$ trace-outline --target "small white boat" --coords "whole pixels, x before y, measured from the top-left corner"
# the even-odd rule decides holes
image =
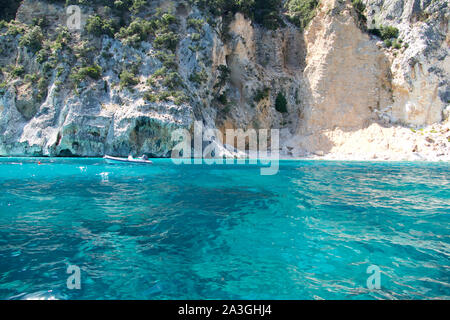
[[[104,158],[106,162],[111,164],[124,163],[144,164],[153,164],[153,162],[147,159],[143,158],[132,158],[131,156],[127,158],[114,157],[106,155],[102,158]]]

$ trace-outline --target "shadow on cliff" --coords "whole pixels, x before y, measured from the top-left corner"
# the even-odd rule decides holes
[[[18,9],[22,1],[23,0],[2,0],[0,3],[0,20],[4,20],[9,21],[14,19],[16,15]]]

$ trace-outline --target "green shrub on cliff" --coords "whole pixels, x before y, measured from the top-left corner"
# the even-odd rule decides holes
[[[253,98],[256,103],[258,103],[262,100],[267,98],[269,96],[270,90],[269,88],[265,87],[262,89],[257,90],[257,91]]]
[[[367,19],[365,15],[364,16],[364,12],[366,8],[365,4],[361,1],[363,0],[352,0],[352,5],[356,12],[358,16],[358,19],[360,22],[365,24],[367,21]]]
[[[44,47],[36,54],[36,60],[38,63],[42,63],[46,61],[49,57],[51,53],[49,49],[50,48]]]
[[[228,102],[227,94],[225,92],[217,96],[217,101],[223,105],[226,105]]]
[[[0,93],[3,94],[6,90],[7,86],[8,88],[8,83],[5,81],[1,82],[0,83]]]
[[[26,74],[24,78],[24,81],[34,84],[35,82],[36,84],[39,79],[39,78],[37,74]]]
[[[306,28],[309,23],[315,15],[315,11],[318,5],[319,1],[317,0],[290,0],[285,3],[285,8],[287,9],[288,13],[289,20],[298,27],[302,29]]]
[[[32,25],[34,26],[38,26],[42,28],[46,28],[47,27],[49,23],[46,17],[42,17],[40,18],[33,18],[32,21]]]
[[[25,73],[25,68],[22,66],[13,66],[11,69],[11,75],[14,77],[20,77],[24,75]]]
[[[394,40],[394,42],[392,44],[393,48],[398,50],[401,49],[402,46],[400,42],[396,40]]]
[[[183,91],[174,91],[170,94],[172,94],[174,101],[174,102],[176,105],[180,105],[188,101],[188,97],[186,95]]]
[[[279,92],[276,98],[275,104],[275,108],[278,112],[282,113],[286,113],[288,111],[287,108],[287,101],[285,97],[282,92]]]
[[[362,0],[352,0],[352,5],[356,11],[360,14],[364,14],[362,13],[364,12],[366,7]]]
[[[154,24],[150,21],[147,21],[140,18],[137,18],[130,23],[128,27],[122,27],[116,37],[121,38],[125,45],[130,45],[135,46],[139,45],[141,41],[143,41],[147,39],[149,35],[153,33]]]
[[[37,99],[40,101],[44,100],[46,98],[48,91],[48,83],[45,77],[41,77],[38,81],[37,86]]]
[[[178,72],[169,72],[165,77],[162,83],[163,83],[163,85],[172,90],[182,86],[183,84],[183,82]]]
[[[204,23],[206,22],[202,19],[191,18],[187,19],[187,24],[188,28],[192,28],[196,30],[196,31],[200,33],[202,31]]]
[[[168,99],[171,97],[171,93],[167,91],[161,91],[159,92],[158,92],[157,96],[157,100],[160,102],[167,102],[171,99]]]
[[[42,43],[44,39],[44,36],[40,27],[39,26],[35,26],[26,32],[21,38],[19,42],[20,47],[21,46],[28,47],[34,54],[42,48]]]
[[[176,70],[178,67],[175,54],[171,53],[167,53],[163,51],[160,51],[156,53],[156,57],[164,64],[162,65],[168,69],[171,69]]]
[[[157,19],[159,28],[164,27],[169,27],[169,26],[178,24],[178,20],[177,20],[176,16],[170,13],[162,13],[159,11],[155,14],[161,18],[158,21]]]
[[[64,3],[68,6],[69,5],[93,5],[104,6],[108,8],[116,10],[122,13],[129,11],[135,14],[137,14],[148,1],[146,0],[46,0],[47,2]]]
[[[131,8],[130,6],[130,11],[135,14],[139,13],[139,12],[142,8],[142,7],[146,5],[147,1],[145,0],[134,0],[132,3]]]
[[[115,0],[113,3],[115,9],[122,10],[127,10],[131,7],[132,3],[130,0]]]
[[[250,12],[253,11],[253,18],[255,22],[261,25],[270,30],[275,30],[279,27],[284,25],[280,15],[281,9],[282,1],[278,0],[254,0],[252,1],[246,1],[250,4],[248,5],[253,4]],[[252,18],[252,15],[246,12],[244,12]],[[245,1],[237,1],[240,3],[245,2]]]
[[[95,64],[94,65],[80,68],[77,70],[70,76],[72,80],[74,80],[77,84],[82,81],[84,80],[88,77],[92,78],[94,80],[99,80],[101,77],[102,72],[102,68],[99,65]]]
[[[95,65],[88,67],[87,67],[80,69],[80,72],[85,75],[95,80],[99,80],[101,77],[102,69],[99,65],[95,64]]]
[[[149,91],[148,91],[146,92],[145,92],[143,97],[145,101],[150,102],[152,103],[157,102],[157,98],[156,94],[153,93]]]
[[[382,39],[386,39],[397,38],[399,33],[399,31],[396,27],[388,26],[383,27],[383,25],[380,29],[381,33],[381,37]]]
[[[4,20],[0,20],[0,30],[8,26],[8,23]]]
[[[208,76],[205,70],[203,68],[201,71],[192,73],[189,77],[189,80],[194,83],[198,85],[199,85],[206,81],[208,77]]]
[[[390,26],[381,26],[378,28],[369,29],[368,31],[372,34],[379,37],[383,40],[389,40],[398,38],[399,32],[399,31],[396,27]]]
[[[26,30],[24,26],[17,23],[13,20],[8,25],[7,35],[16,36],[20,34],[24,35]]]
[[[159,49],[163,49],[164,48],[172,51],[176,51],[175,50],[179,40],[178,35],[171,31],[168,31],[170,32],[160,34],[155,37],[154,44],[155,48]]]
[[[173,100],[174,104],[179,105],[180,105],[188,101],[188,97],[186,95],[183,91],[163,91],[156,93],[154,93],[149,91],[144,94],[144,100],[145,100],[152,103],[157,102],[167,102],[171,100]]]
[[[55,40],[51,43],[50,47],[55,51],[60,50],[64,48],[68,48],[70,51],[69,43],[72,38],[72,36],[67,27],[66,27],[61,26],[56,28],[56,35]]]
[[[119,76],[120,80],[120,86],[121,88],[134,86],[138,84],[139,82],[138,78],[132,73],[126,70],[123,70]]]
[[[177,18],[173,14],[166,12],[165,13],[159,8],[150,19],[135,18],[127,27],[122,27],[115,37],[120,38],[126,45],[139,46],[142,41],[146,41],[151,36],[155,36],[154,42],[154,46],[159,49],[166,49],[174,51],[178,42],[178,38],[176,31],[178,24]]]
[[[87,20],[86,25],[86,31],[90,34],[94,35],[95,36],[107,35],[111,37],[112,37],[114,33],[114,29],[113,22],[112,20],[104,19],[98,15],[94,16],[90,16]]]
[[[231,74],[231,70],[225,65],[220,65],[217,68],[217,72],[218,70],[219,74],[217,78],[217,82],[214,86],[215,90],[216,88],[218,92],[220,92],[223,86],[227,83],[230,78]]]

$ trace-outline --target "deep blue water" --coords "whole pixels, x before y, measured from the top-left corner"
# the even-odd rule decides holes
[[[380,163],[297,161],[282,161],[278,175],[261,177],[259,167],[254,165],[173,165],[170,160],[156,160],[154,166],[107,165],[100,159],[41,159],[42,165],[37,165],[37,159],[0,158],[0,299],[46,298],[67,299],[361,299],[401,299],[450,298],[450,165],[446,163]],[[81,267],[81,290],[69,290],[66,285],[68,265]],[[381,269],[381,290],[369,290],[366,285],[367,269],[372,264]]]

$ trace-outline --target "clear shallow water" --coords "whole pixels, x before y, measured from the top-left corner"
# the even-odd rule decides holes
[[[156,160],[153,166],[107,165],[100,159],[41,159],[43,165],[37,165],[37,159],[0,158],[0,299],[48,298],[65,299],[399,299],[450,298],[450,164],[324,162],[310,161],[283,161],[277,176],[260,176],[259,166],[251,165],[225,165],[221,166],[193,165],[174,166],[170,160]],[[71,264],[81,267],[81,290],[70,290],[66,288],[67,266]],[[368,290],[366,268],[376,264],[381,270],[381,290]]]

